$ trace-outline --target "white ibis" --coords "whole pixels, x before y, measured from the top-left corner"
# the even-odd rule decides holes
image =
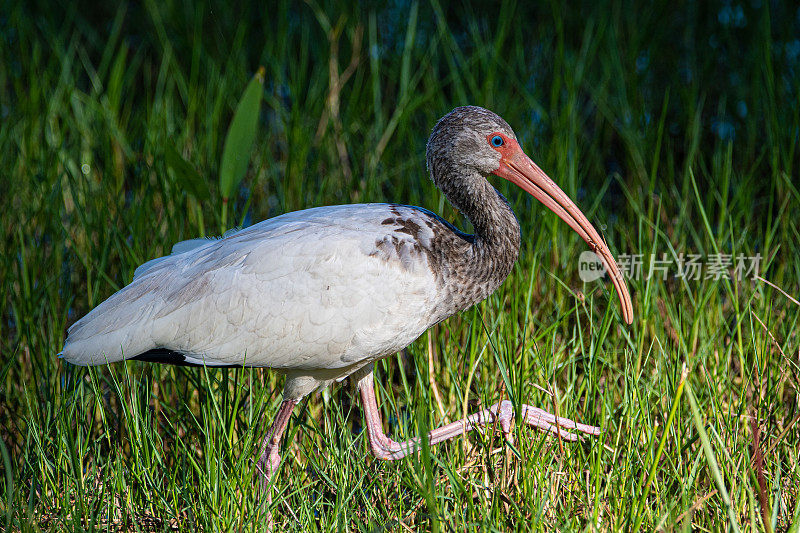
[[[415,440],[398,443],[384,433],[373,389],[373,363],[406,347],[434,324],[485,299],[505,280],[519,254],[520,226],[506,199],[486,181],[490,174],[505,178],[537,198],[573,228],[602,259],[620,298],[624,322],[633,322],[631,298],[608,246],[578,208],[523,152],[510,126],[496,114],[478,107],[458,107],[435,125],[427,145],[427,165],[432,179],[452,204],[471,220],[476,234],[465,234],[435,214],[422,208],[392,204],[340,205],[287,213],[213,240],[198,239],[176,245],[171,255],[144,263],[135,271],[133,280],[70,327],[61,357],[77,365],[95,365],[131,359],[172,364],[268,367],[286,374],[283,402],[263,442],[258,467],[265,487],[279,465],[279,443],[295,405],[311,392],[352,375],[362,398],[371,452],[384,460],[400,459],[417,448]],[[514,416],[511,403],[504,401],[461,420],[431,431],[428,439],[433,445],[480,425],[497,422],[507,434]],[[525,404],[518,416],[528,424],[572,440],[578,438],[567,430],[599,435],[599,428],[557,417]]]

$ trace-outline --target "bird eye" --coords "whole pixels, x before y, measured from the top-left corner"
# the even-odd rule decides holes
[[[494,147],[498,147],[503,146],[504,142],[503,138],[499,135],[496,135],[491,138],[491,143]]]

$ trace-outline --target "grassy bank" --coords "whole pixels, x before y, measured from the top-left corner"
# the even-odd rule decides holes
[[[497,4],[454,10],[437,1],[383,7],[281,3],[238,7],[147,0],[139,4],[61,6],[4,1],[0,10],[0,464],[0,524],[18,530],[259,530],[263,524],[251,459],[280,401],[281,378],[266,370],[193,370],[136,363],[86,370],[57,360],[68,326],[131,279],[136,265],[169,252],[175,242],[308,207],[340,203],[392,201],[429,207],[462,228],[466,223],[425,177],[424,146],[434,121],[456,105],[475,104],[495,110],[513,126],[525,149],[601,229],[615,254],[630,261],[636,320],[625,327],[609,283],[580,281],[578,256],[587,246],[557,217],[500,179],[494,183],[511,201],[523,227],[522,257],[506,283],[487,301],[441,324],[399,354],[376,365],[379,399],[390,435],[406,438],[507,396],[604,428],[602,437],[571,445],[519,427],[513,447],[494,434],[477,432],[396,464],[369,460],[360,409],[346,386],[303,402],[289,425],[274,514],[280,530],[655,530],[799,530],[800,338],[800,190],[800,13],[788,3],[615,5]],[[217,178],[224,139],[238,100],[259,65],[265,68],[264,101],[248,173],[223,218]],[[173,148],[206,180],[194,190],[166,161]],[[676,276],[692,255],[701,268],[698,278]],[[662,269],[647,277],[652,256]],[[435,380],[441,404],[428,383]]]

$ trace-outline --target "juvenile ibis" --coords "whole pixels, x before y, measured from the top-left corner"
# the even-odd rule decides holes
[[[579,209],[522,150],[512,129],[502,118],[484,108],[467,106],[454,109],[436,124],[427,143],[426,163],[432,180],[454,206],[472,222],[475,234],[466,234],[427,209],[393,204],[367,204],[321,207],[285,214],[212,240],[200,239],[177,244],[170,255],[146,262],[135,271],[133,280],[70,327],[61,357],[76,365],[96,365],[131,359],[185,365],[269,367],[285,374],[283,401],[261,447],[258,469],[265,487],[279,465],[279,442],[296,404],[308,394],[352,375],[362,400],[371,452],[380,459],[396,460],[416,450],[416,441],[396,442],[384,433],[373,387],[373,362],[403,349],[433,325],[485,299],[505,280],[519,254],[520,226],[506,199],[486,180],[491,174],[507,179],[535,197],[573,228],[601,258],[620,298],[623,321],[632,323],[633,313],[630,295],[608,246]],[[508,434],[514,415],[511,402],[505,401],[430,432],[431,445],[495,421]],[[525,404],[517,415],[527,424],[574,441],[576,432],[599,435],[599,428],[557,417]]]

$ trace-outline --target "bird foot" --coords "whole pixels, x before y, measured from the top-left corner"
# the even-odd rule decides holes
[[[575,441],[579,439],[579,435],[573,433],[569,430],[592,435],[600,435],[600,428],[575,422],[570,419],[556,416],[544,410],[524,403],[520,410],[520,416],[525,423],[546,432],[554,434],[566,440]],[[515,416],[513,403],[508,400],[504,400],[491,406],[487,410],[494,416],[492,422],[496,422],[507,440],[513,444],[512,422]]]
[[[464,418],[428,432],[428,443],[432,445],[445,441],[479,426],[498,424],[506,439],[513,444],[512,422],[515,416],[520,416],[526,424],[570,441],[576,441],[579,437],[575,432],[596,435],[600,435],[600,428],[575,422],[569,419],[555,416],[541,409],[525,404],[521,405],[519,412],[515,414],[513,402],[505,400]],[[383,432],[381,418],[374,392],[373,379],[371,371],[360,379],[357,386],[362,398],[369,441],[371,451],[376,458],[384,460],[397,460],[419,449],[421,443],[417,437],[401,442],[394,441]]]

